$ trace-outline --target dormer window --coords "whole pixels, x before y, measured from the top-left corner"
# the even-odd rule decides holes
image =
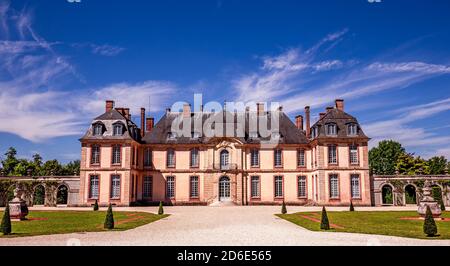
[[[318,131],[317,127],[313,127],[311,130],[311,136],[313,139],[317,137],[318,135]]]
[[[103,124],[99,123],[97,123],[93,125],[93,135],[96,136],[102,136],[104,131],[104,127]]]
[[[358,132],[358,128],[357,124],[353,123],[351,124],[349,124],[348,127],[348,135],[351,136],[356,136]]]
[[[122,136],[124,132],[124,127],[122,123],[117,123],[113,125],[113,136]]]
[[[169,140],[175,140],[177,137],[177,133],[173,132],[170,132],[168,135]]]
[[[335,124],[327,124],[326,127],[326,131],[328,136],[336,136],[337,134],[337,125]]]

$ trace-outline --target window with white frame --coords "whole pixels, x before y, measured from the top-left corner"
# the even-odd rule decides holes
[[[171,168],[175,167],[175,150],[171,149],[170,149],[168,150],[167,151],[167,167]]]
[[[334,174],[333,174],[329,176],[330,194],[330,198],[333,199],[337,199],[340,197],[339,192],[339,180],[338,175]]]
[[[275,189],[275,198],[282,198],[283,196],[283,177],[281,176],[275,176],[275,183],[274,181]]]
[[[328,148],[328,163],[331,164],[337,164],[337,146],[335,145],[329,145]]]
[[[297,151],[297,163],[298,167],[306,167],[305,152],[305,150],[301,149]]]
[[[351,194],[352,198],[357,199],[361,198],[360,183],[360,176],[357,174],[352,174],[351,177]]]
[[[251,179],[251,197],[254,198],[260,198],[260,177],[258,176],[252,176]]]
[[[190,177],[190,198],[199,198],[199,177],[197,176],[194,176]]]
[[[220,166],[223,167],[228,167],[229,165],[229,152],[227,150],[223,150],[222,152],[221,150],[220,157]]]
[[[152,165],[152,150],[150,148],[146,148],[144,151],[144,166],[147,167],[151,167]]]
[[[111,199],[119,199],[120,197],[120,193],[121,187],[120,182],[121,184],[121,179],[120,175],[112,175],[111,178]]]
[[[168,176],[166,182],[166,197],[172,199],[170,198],[175,198],[175,177],[173,176]]]
[[[123,134],[123,124],[121,123],[117,123],[113,125],[113,136],[122,136]]]
[[[274,151],[274,166],[277,167],[281,167],[283,166],[282,161],[282,151],[281,149],[277,149],[275,150]]]
[[[317,137],[318,135],[318,129],[317,127],[313,127],[311,130],[311,138],[313,138],[313,139]]]
[[[93,145],[91,148],[91,164],[100,164],[100,146],[98,145]]]
[[[351,124],[349,124],[348,127],[348,134],[349,136],[353,136],[357,135],[358,128],[357,124],[353,123]]]
[[[90,175],[89,186],[90,184],[89,191],[89,198],[92,199],[98,199],[99,197],[99,176],[97,175],[92,175],[91,177]]]
[[[199,167],[199,149],[197,148],[195,148],[191,150],[190,155],[191,159],[190,160],[190,166],[193,167]]]
[[[260,157],[259,150],[257,149],[252,149],[251,152],[251,167],[259,167],[260,163]]]
[[[352,164],[357,164],[359,163],[358,156],[358,146],[353,144],[349,146],[349,150],[350,162]]]
[[[121,146],[119,145],[115,145],[111,148],[113,149],[112,154],[112,164],[116,165],[121,164]]]
[[[306,198],[307,196],[307,187],[306,185],[307,181],[307,177],[305,176],[299,176],[298,179],[298,197],[301,198]]]
[[[147,198],[152,198],[153,186],[153,177],[149,176],[145,176],[143,180],[143,197],[149,199]]]
[[[102,136],[103,134],[103,124],[99,123],[97,123],[93,125],[93,135],[96,136]]]
[[[332,136],[336,136],[337,134],[337,125],[333,123],[326,125],[327,135]]]

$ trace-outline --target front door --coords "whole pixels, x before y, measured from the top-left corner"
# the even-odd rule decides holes
[[[225,176],[219,180],[219,201],[230,201],[230,181],[229,177]]]

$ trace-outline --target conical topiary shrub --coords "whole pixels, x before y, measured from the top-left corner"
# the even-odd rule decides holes
[[[439,203],[441,208],[441,211],[446,211],[445,203],[444,202],[442,198],[441,198]]]
[[[0,227],[0,229],[4,236],[5,235],[10,235],[12,231],[11,221],[10,216],[10,211],[9,204],[7,204],[5,210]]]
[[[354,206],[352,201],[351,200],[350,207],[350,212],[354,212],[355,211]]]
[[[287,214],[287,210],[286,206],[285,201],[283,201],[281,211],[282,214]]]
[[[110,230],[114,229],[114,221],[112,209],[112,205],[110,204],[108,208],[105,220],[104,227],[105,229],[109,229]]]
[[[328,218],[327,213],[325,207],[323,207],[322,211],[321,226],[321,230],[330,230],[330,227]]]
[[[95,211],[98,211],[99,209],[98,201],[96,199],[93,207],[94,212]]]
[[[424,225],[424,232],[428,237],[432,237],[436,235],[438,231],[437,228],[437,226],[434,219],[432,214],[431,209],[428,205],[427,208]]]
[[[163,215],[164,213],[163,205],[162,201],[160,201],[158,213],[159,215]]]

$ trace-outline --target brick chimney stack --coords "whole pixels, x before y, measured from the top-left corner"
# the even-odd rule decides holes
[[[336,103],[336,108],[339,110],[344,112],[344,100],[342,99],[338,99],[334,102]]]
[[[310,107],[308,106],[306,106],[305,109],[306,126],[306,137],[309,138],[310,138],[311,131],[310,118]]]
[[[327,113],[333,110],[335,108],[333,107],[327,107],[326,110]]]
[[[326,113],[320,113],[320,119],[319,117],[320,120],[325,117]]]
[[[110,100],[107,100],[106,103],[106,112],[111,112],[109,111],[113,110],[114,106],[114,101]]]
[[[124,110],[124,115],[127,120],[131,120],[130,110],[131,109],[127,108],[122,109]]]
[[[153,130],[154,126],[154,118],[152,117],[148,117],[146,120],[146,132],[151,132]]]
[[[304,119],[302,115],[298,115],[296,118],[296,127],[301,131],[305,130],[304,129]]]
[[[146,126],[145,128],[146,117],[145,112],[146,112],[145,108],[141,108],[141,128],[140,133],[141,131],[141,137],[144,137],[145,136],[145,132]]]

